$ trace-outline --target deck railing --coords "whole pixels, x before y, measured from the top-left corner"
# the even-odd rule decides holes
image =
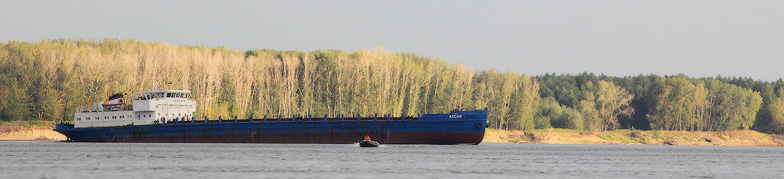
[[[262,118],[253,118],[253,116],[243,119],[234,116],[234,118],[229,120],[224,120],[222,116],[219,116],[217,120],[205,117],[204,120],[197,120],[194,116],[189,121],[180,119],[166,120],[165,125],[176,125],[181,123],[185,124],[204,123],[254,123],[277,122],[318,122],[341,121],[415,121],[420,119],[422,115],[412,116],[401,115],[400,117],[394,117],[390,114],[386,114],[381,116],[376,115],[364,117],[358,115],[354,115],[350,117],[346,117],[342,114],[334,117],[329,117],[326,115],[316,118],[310,115],[306,116],[298,116],[294,115],[289,118],[284,118],[280,115],[276,116],[273,120],[269,120],[265,114]]]

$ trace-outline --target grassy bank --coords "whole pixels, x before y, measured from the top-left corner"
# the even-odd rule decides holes
[[[555,144],[638,144],[661,145],[699,145],[722,146],[784,146],[784,137],[781,135],[774,135],[766,134],[751,130],[742,130],[718,132],[667,131],[616,130],[611,131],[599,132],[563,129],[547,129],[527,130],[523,131],[517,130],[509,130],[487,129],[483,142],[488,143],[532,143]]]
[[[8,132],[16,130],[33,129],[52,129],[56,123],[57,122],[49,121],[12,121],[10,122],[0,121],[0,132]]]

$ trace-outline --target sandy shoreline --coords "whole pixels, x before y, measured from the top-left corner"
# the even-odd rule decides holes
[[[14,129],[12,130],[0,132],[0,141],[47,141],[56,140],[54,141],[64,140],[68,139],[63,135],[51,129]]]
[[[711,146],[784,146],[784,135],[780,135],[766,134],[751,130],[742,130],[715,132],[687,131],[652,131],[630,130],[618,130],[599,132],[563,129],[542,129],[519,131],[521,130],[509,130],[487,129],[483,143],[527,143],[550,144],[605,144],[628,145],[688,145]]]

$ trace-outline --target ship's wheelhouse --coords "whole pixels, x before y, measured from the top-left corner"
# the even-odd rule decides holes
[[[191,92],[186,90],[162,90],[158,91],[147,91],[142,95],[133,100],[136,121],[140,124],[159,124],[167,122],[184,121],[190,121],[192,118],[195,111],[195,101],[191,97]]]
[[[75,114],[74,121],[75,127],[79,128],[84,127],[104,127],[134,125],[140,125],[159,124],[167,122],[184,121],[190,121],[193,117],[195,110],[195,102],[191,97],[191,92],[186,90],[160,90],[156,91],[147,91],[132,100],[132,104],[126,104],[125,94],[117,94],[110,97],[104,102],[98,102],[90,106],[80,108]]]

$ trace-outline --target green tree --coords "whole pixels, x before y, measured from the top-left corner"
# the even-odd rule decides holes
[[[630,105],[631,100],[633,99],[633,95],[628,93],[625,89],[615,85],[611,82],[601,80],[595,85],[585,85],[590,88],[585,95],[588,100],[592,99],[598,116],[600,119],[599,129],[603,131],[620,127],[618,120],[619,116],[630,116],[635,111]]]
[[[780,97],[775,97],[770,103],[767,110],[770,111],[771,121],[769,122],[767,131],[772,133],[783,134],[784,134],[784,100]]]
[[[14,80],[3,74],[0,74],[0,121],[7,121],[28,120],[33,118],[30,110],[31,102],[26,89],[20,88],[16,85]]]
[[[673,77],[657,80],[656,93],[656,102],[653,108],[648,115],[648,119],[650,120],[652,129],[663,130],[693,130],[696,122],[701,122],[697,114],[701,112],[695,104],[702,103],[706,99],[707,93],[701,92],[706,90],[702,84],[697,85],[693,84],[690,80],[682,76]]]

